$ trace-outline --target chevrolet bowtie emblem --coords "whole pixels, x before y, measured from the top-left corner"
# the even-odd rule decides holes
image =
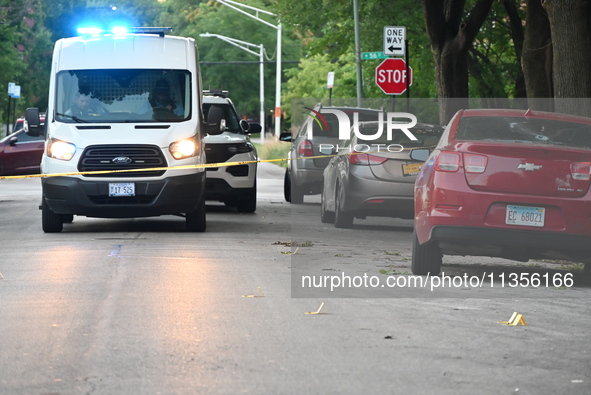
[[[536,165],[532,163],[528,163],[524,164],[520,164],[518,167],[518,169],[523,169],[526,171],[532,171],[537,170],[542,168],[542,165]]]

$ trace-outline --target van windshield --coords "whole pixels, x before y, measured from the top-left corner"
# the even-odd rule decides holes
[[[62,71],[57,75],[56,86],[56,104],[55,119],[60,122],[69,123],[86,123],[169,122],[180,122],[191,118],[191,74],[185,70],[125,69],[106,69],[102,70],[78,70]]]

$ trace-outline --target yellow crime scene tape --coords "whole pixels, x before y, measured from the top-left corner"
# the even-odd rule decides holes
[[[226,167],[231,166],[255,163],[260,163],[279,162],[300,159],[305,159],[328,158],[337,156],[339,155],[319,155],[315,156],[309,156],[297,158],[286,158],[244,161],[230,162],[202,164],[177,166],[132,169],[116,170],[106,170],[79,172],[55,173],[22,175],[4,176],[0,176],[0,180],[11,179],[38,178],[44,178],[65,176],[88,175],[140,172],[170,170],[176,170],[200,168]],[[376,151],[370,151],[368,152],[354,152],[348,154],[353,155],[379,153]],[[422,148],[432,148],[430,147],[414,147],[408,149],[404,148],[400,151]]]

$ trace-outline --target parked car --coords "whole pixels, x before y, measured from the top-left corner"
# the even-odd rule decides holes
[[[23,129],[22,129],[0,140],[0,175],[17,175],[39,173],[41,160],[44,150],[44,136],[34,137],[27,135]]]
[[[34,174],[40,172],[40,164],[44,149],[44,136],[33,137],[26,134],[23,128],[24,123],[24,119],[19,118],[15,123],[14,132],[0,140],[0,175],[13,175]],[[41,113],[40,118],[41,122],[45,123],[45,114]]]
[[[321,144],[337,144],[339,137],[339,123],[336,115],[324,112],[326,110],[338,110],[347,114],[352,123],[354,114],[358,113],[358,122],[373,121],[377,120],[378,114],[383,111],[374,109],[347,107],[329,107],[317,104],[298,131],[293,137],[291,133],[284,133],[280,134],[280,140],[293,143],[288,154],[287,167],[284,180],[284,196],[286,201],[297,204],[302,203],[305,195],[319,194],[322,190],[323,178],[323,170],[329,162],[329,158],[318,157],[320,153],[319,148]],[[322,115],[326,123],[318,122],[318,114]]]
[[[249,134],[261,132],[261,125],[258,123],[241,120],[231,99],[227,97],[227,91],[205,91],[203,98],[203,110],[206,115],[212,106],[220,107],[223,111],[227,129],[220,135],[208,135],[204,138],[207,163],[218,163],[233,162],[256,161],[258,158],[255,146],[251,143]],[[223,202],[228,206],[235,206],[239,212],[251,213],[256,211],[257,189],[257,163],[252,163],[207,168],[205,195],[207,200],[214,200]]]
[[[443,255],[462,255],[500,257],[523,262],[534,259],[568,260],[586,263],[586,271],[591,267],[591,228],[589,220],[591,213],[591,119],[561,114],[534,111],[488,109],[484,110],[461,110],[450,121],[439,143],[418,175],[415,190],[415,230],[412,258],[412,270],[415,275],[439,274]]]
[[[355,218],[363,219],[369,216],[396,217],[412,219],[414,215],[414,185],[416,177],[424,161],[416,160],[411,157],[413,149],[427,147],[424,149],[435,148],[444,129],[440,125],[418,124],[409,130],[418,140],[412,140],[400,130],[393,131],[391,140],[385,132],[388,125],[375,122],[368,122],[359,124],[359,130],[363,136],[372,136],[379,130],[384,131],[378,139],[372,140],[360,139],[352,130],[350,140],[340,141],[337,148],[329,146],[321,147],[323,153],[335,155],[331,158],[323,173],[324,182],[321,198],[321,221],[325,223],[334,223],[337,228],[351,228]]]
[[[16,119],[12,129],[12,132],[10,133],[15,133],[18,131],[23,129],[24,127],[25,118],[24,117],[20,117]]]

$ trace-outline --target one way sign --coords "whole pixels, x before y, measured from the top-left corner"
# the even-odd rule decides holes
[[[405,44],[406,28],[397,26],[385,26],[384,29],[384,51],[385,55],[390,56],[405,56]]]

